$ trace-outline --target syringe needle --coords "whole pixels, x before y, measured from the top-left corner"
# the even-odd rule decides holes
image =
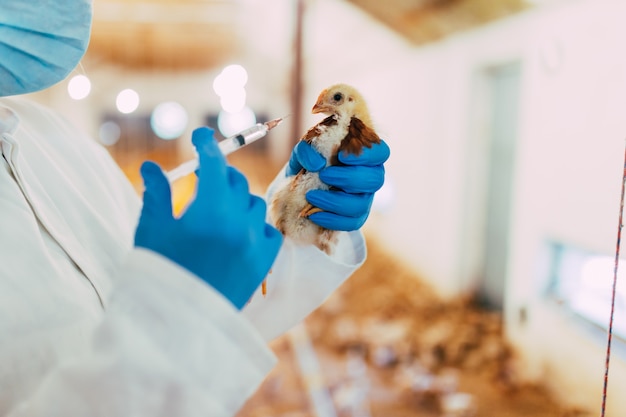
[[[274,119],[264,123],[268,128],[268,130],[271,130],[279,125],[285,118],[289,117],[289,115],[288,115],[281,118]]]

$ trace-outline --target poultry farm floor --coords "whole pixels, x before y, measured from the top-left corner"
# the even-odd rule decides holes
[[[251,397],[237,417],[317,417],[307,389],[312,387],[331,398],[335,416],[417,417],[586,417],[592,414],[563,407],[552,398],[548,390],[540,385],[522,383],[516,378],[515,355],[503,338],[501,316],[497,313],[481,310],[469,300],[442,301],[416,276],[387,254],[368,237],[369,259],[339,290],[306,320],[304,327],[314,349],[320,372],[312,376],[310,368],[305,376],[299,367],[292,337],[284,336],[270,344],[279,359],[279,363],[252,398]]]

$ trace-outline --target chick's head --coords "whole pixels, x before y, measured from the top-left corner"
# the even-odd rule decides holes
[[[362,120],[365,124],[370,125],[370,118],[368,109],[365,101],[361,94],[353,87],[345,84],[337,84],[323,90],[320,94],[315,104],[312,109],[313,114],[321,113],[328,115],[333,115],[349,117],[356,117]]]

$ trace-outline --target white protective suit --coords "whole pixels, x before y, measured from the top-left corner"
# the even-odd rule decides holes
[[[342,233],[339,254],[331,258],[315,248],[297,246],[286,239],[269,277],[267,298],[256,294],[243,313],[236,310],[227,300],[198,278],[155,252],[132,247],[133,237],[141,202],[127,180],[104,149],[46,108],[22,99],[0,98],[0,253],[0,415],[61,417],[112,416],[169,416],[232,416],[255,390],[276,361],[266,343],[305,317],[350,275],[365,259],[365,246],[361,232]]]

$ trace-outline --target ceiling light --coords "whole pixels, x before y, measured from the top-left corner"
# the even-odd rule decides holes
[[[126,89],[121,91],[118,95],[116,99],[116,105],[119,112],[126,114],[131,113],[135,111],[138,107],[139,103],[139,96],[137,92],[131,89]]]
[[[77,75],[70,79],[67,87],[68,89],[68,93],[72,99],[79,100],[83,99],[89,95],[91,88],[91,83],[88,77],[84,75]]]

